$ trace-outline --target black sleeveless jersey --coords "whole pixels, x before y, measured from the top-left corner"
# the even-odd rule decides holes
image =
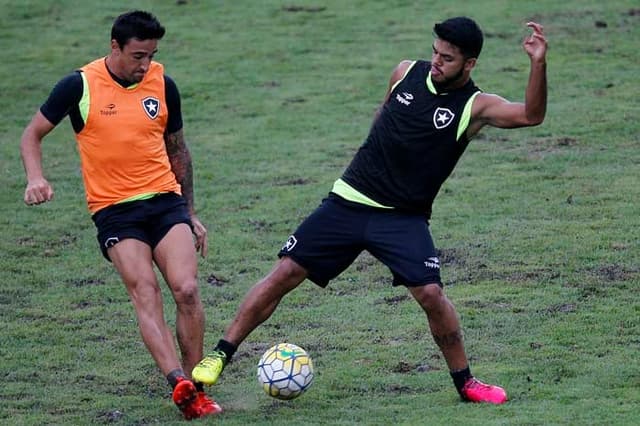
[[[427,61],[416,61],[401,81],[393,87],[388,100],[382,107],[380,114],[374,123],[367,138],[342,176],[342,180],[361,193],[383,205],[406,211],[423,213],[430,218],[432,204],[442,184],[451,173],[468,144],[465,132],[470,112],[470,106],[466,111],[467,120],[462,120],[465,107],[470,99],[479,90],[470,79],[462,88],[445,93],[435,93],[433,85],[428,86],[427,80],[431,66]]]

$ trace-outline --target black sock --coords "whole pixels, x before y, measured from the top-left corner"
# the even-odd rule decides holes
[[[469,379],[473,377],[468,366],[461,370],[451,371],[450,374],[453,380],[455,387],[462,397],[462,389],[465,384]]]
[[[214,350],[218,350],[223,352],[226,356],[226,363],[228,363],[237,350],[237,346],[223,339],[220,339]]]
[[[166,377],[168,382],[172,389],[177,385],[178,381],[178,377],[186,377],[184,372],[182,368],[178,368],[171,371]]]

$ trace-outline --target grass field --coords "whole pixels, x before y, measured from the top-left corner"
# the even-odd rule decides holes
[[[0,423],[13,425],[122,424],[180,424],[182,418],[170,400],[168,387],[141,343],[132,307],[114,270],[99,256],[94,228],[85,206],[75,142],[67,120],[44,141],[44,169],[57,194],[53,202],[30,209],[22,203],[25,180],[18,149],[21,131],[60,77],[107,51],[112,18],[132,7],[152,10],[168,29],[157,56],[181,89],[186,137],[194,159],[197,207],[210,232],[210,255],[200,263],[201,291],[207,314],[207,348],[216,343],[248,288],[269,270],[285,238],[328,191],[364,138],[393,68],[401,59],[430,58],[433,22],[464,13],[477,19],[485,31],[485,46],[473,76],[479,87],[517,101],[523,98],[529,63],[520,46],[528,19],[544,24],[550,46],[548,56],[549,103],[547,119],[541,127],[506,131],[488,129],[473,142],[436,201],[431,227],[442,256],[445,288],[460,314],[473,370],[480,379],[504,385],[512,401],[500,407],[461,404],[419,308],[402,288],[391,288],[389,272],[366,253],[325,291],[307,283],[284,300],[272,318],[249,337],[212,392],[227,412],[201,423],[233,425],[259,424],[542,425],[637,425],[640,406],[640,138],[637,51],[640,38],[640,6],[636,0],[503,1],[479,0],[472,2],[389,0],[136,1],[0,1],[0,92],[3,100],[0,127],[0,277]],[[264,350],[282,340],[306,347],[316,363],[316,383],[296,401],[282,402],[264,396],[255,379],[256,363]],[[166,292],[168,320],[173,323],[174,312]]]

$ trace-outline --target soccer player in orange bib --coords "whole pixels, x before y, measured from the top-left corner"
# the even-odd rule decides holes
[[[207,231],[196,215],[194,207],[192,162],[184,137],[179,91],[174,81],[164,73],[163,65],[153,60],[165,29],[153,15],[144,11],[133,11],[118,16],[112,26],[109,55],[93,61],[60,80],[24,130],[21,142],[21,152],[27,179],[24,201],[29,206],[51,201],[55,192],[43,174],[41,145],[44,137],[68,115],[76,136],[88,209],[97,228],[97,237],[103,256],[113,264],[123,281],[134,307],[143,341],[173,390],[173,399],[187,420],[221,412],[221,407],[205,394],[201,384],[191,381],[190,371],[203,354],[204,314],[197,282],[197,254],[207,255]],[[174,336],[164,319],[161,290],[154,271],[154,263],[162,273],[176,304],[176,333],[182,360],[178,356]]]

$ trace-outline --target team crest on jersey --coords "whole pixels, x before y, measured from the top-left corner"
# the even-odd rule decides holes
[[[142,105],[146,113],[152,120],[156,118],[159,114],[160,102],[157,98],[153,97],[147,97],[142,100]]]
[[[446,128],[450,124],[451,124],[455,116],[455,115],[450,109],[446,108],[438,107],[434,113],[433,118],[433,122],[436,129],[441,129]]]

